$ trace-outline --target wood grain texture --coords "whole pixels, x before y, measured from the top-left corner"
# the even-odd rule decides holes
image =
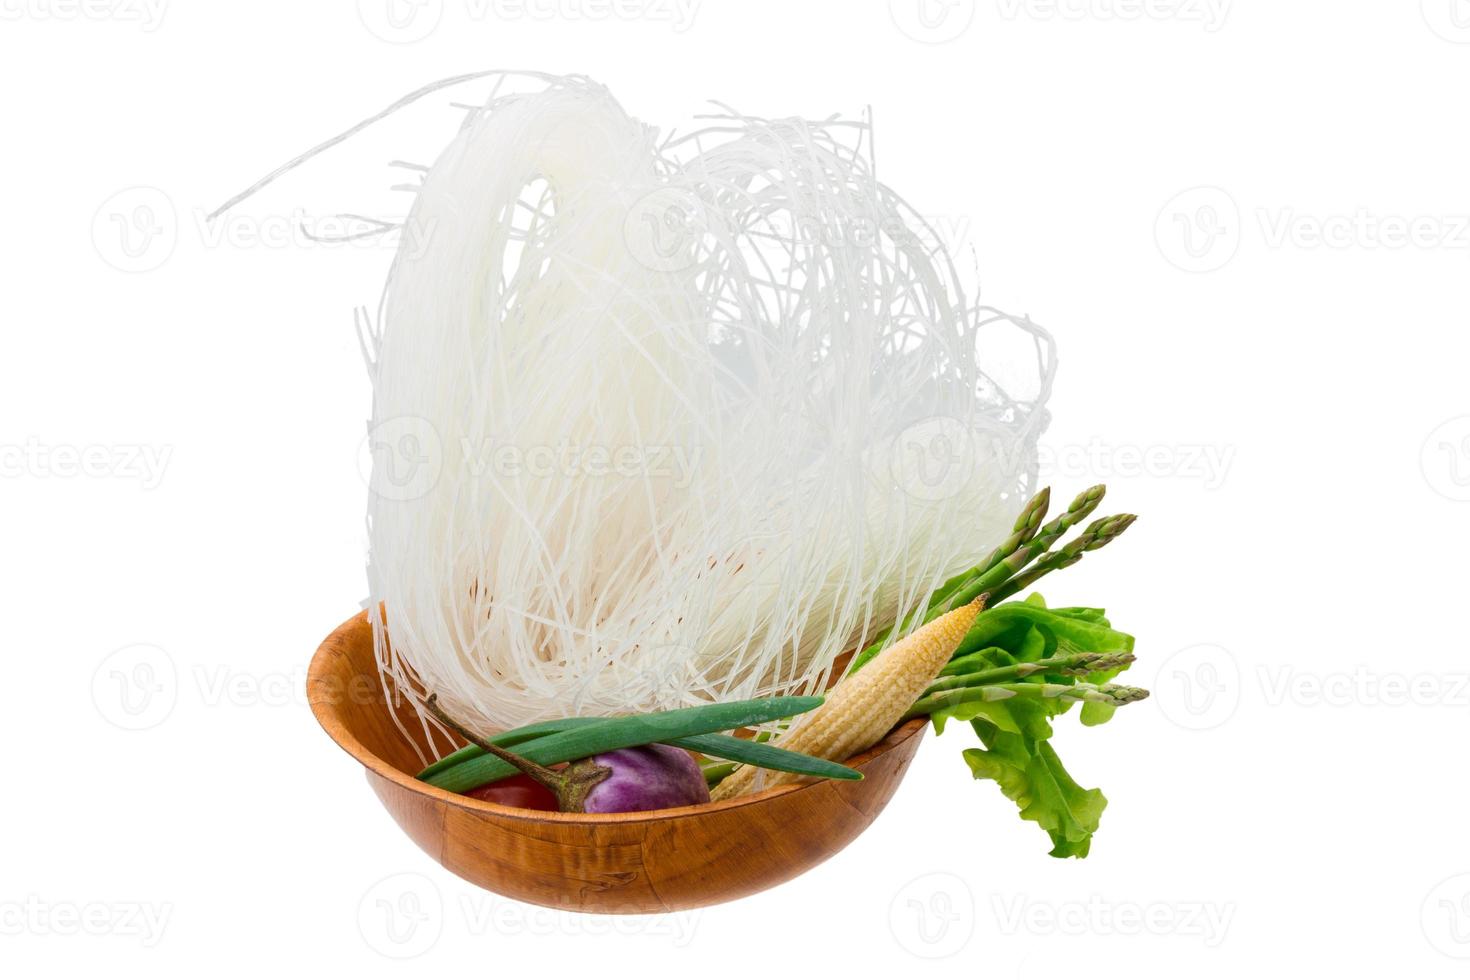
[[[892,797],[921,741],[928,721],[917,718],[892,731],[882,742],[847,762],[864,773],[863,781],[825,781],[779,787],[724,802],[642,813],[584,815],[523,810],[479,801],[433,787],[413,777],[421,767],[417,753],[394,721],[395,714],[409,733],[417,730],[410,707],[388,705],[379,683],[367,617],[359,613],[328,636],[314,655],[308,675],[308,696],[314,714],[330,736],[365,767],[371,787],[400,827],[426,852],[446,868],[476,885],[518,900],[566,910],[608,913],[652,913],[694,908],[747,896],[789,880],[832,856],[865,830]]]

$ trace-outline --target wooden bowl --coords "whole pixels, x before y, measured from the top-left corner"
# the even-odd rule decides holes
[[[413,778],[423,766],[393,717],[407,723],[414,715],[406,705],[389,708],[378,679],[370,625],[364,612],[344,623],[325,639],[310,662],[307,693],[314,715],[330,736],[365,767],[368,782],[400,827],[439,864],[474,884],[518,900],[566,910],[606,913],[657,913],[699,907],[743,897],[787,881],[834,855],[868,827],[893,795],[921,741],[927,719],[915,719],[895,729],[881,743],[847,761],[865,775],[861,781],[826,781],[776,787],[747,797],[696,806],[626,814],[568,814],[521,809],[483,802],[434,787]]]

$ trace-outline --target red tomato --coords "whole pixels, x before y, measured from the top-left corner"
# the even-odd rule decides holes
[[[545,787],[524,774],[517,774],[467,791],[464,795],[495,804],[536,810],[555,811],[559,808],[555,795]]]

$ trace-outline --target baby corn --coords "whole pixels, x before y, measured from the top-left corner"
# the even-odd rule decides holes
[[[983,595],[967,605],[936,618],[888,648],[859,671],[848,676],[834,687],[823,704],[775,742],[778,747],[838,762],[877,743],[898,723],[948,662],[987,600]],[[727,799],[750,792],[761,769],[742,765],[713,789],[712,800]],[[801,778],[788,773],[768,773],[767,787]]]

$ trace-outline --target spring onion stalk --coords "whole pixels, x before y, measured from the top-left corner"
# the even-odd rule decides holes
[[[764,768],[818,777],[851,780],[862,779],[861,773],[841,764],[764,744],[766,740],[765,732],[750,740],[724,734],[712,733],[664,740],[663,744],[675,746],[708,758],[751,764]],[[570,718],[540,723],[488,738],[484,741],[502,747],[512,747],[539,736],[594,725],[608,719],[596,718]],[[479,745],[470,744],[445,757],[421,772],[417,778],[426,780],[487,754]]]
[[[805,713],[823,704],[823,697],[782,697],[711,704],[662,712],[596,720],[592,723],[531,738],[519,744],[517,754],[537,765],[548,766],[621,748],[669,742],[687,737],[719,733]],[[462,792],[514,774],[517,768],[504,760],[485,754],[434,773],[424,781],[451,792]]]

